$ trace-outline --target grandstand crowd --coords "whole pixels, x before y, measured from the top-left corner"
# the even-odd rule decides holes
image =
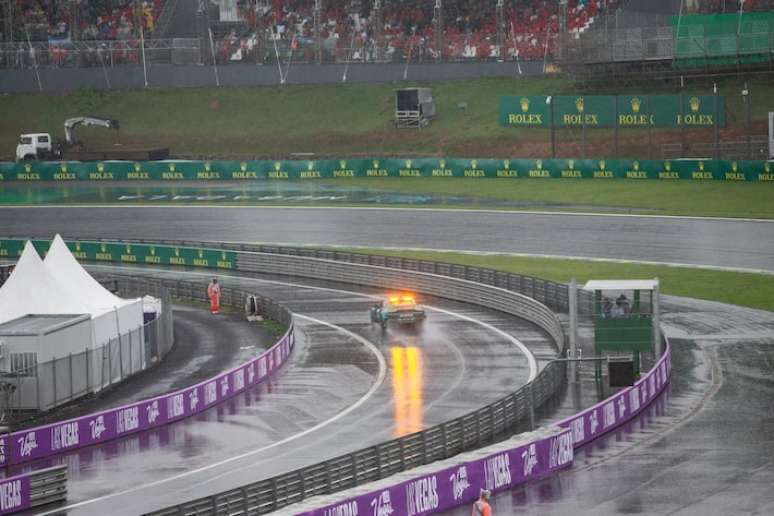
[[[502,41],[498,40],[497,0],[442,0],[442,37],[437,37],[435,0],[382,0],[381,25],[377,30],[372,0],[322,0],[320,22],[321,50],[327,59],[376,60],[404,59],[408,56],[413,60],[434,60],[511,59],[535,60],[553,56],[555,39],[560,30],[560,3],[556,0],[505,0],[502,12]],[[164,0],[13,0],[15,17],[12,37],[3,40],[48,42],[49,47],[47,59],[54,66],[72,63],[73,42],[97,42],[85,49],[110,49],[106,55],[111,64],[137,61],[140,29],[146,37],[152,37],[156,21],[164,5]],[[294,59],[311,61],[315,59],[314,0],[238,0],[236,4],[241,22],[214,31],[213,53],[220,63],[263,60],[274,54],[290,55]],[[602,14],[616,10],[618,0],[567,0],[566,31],[572,34],[582,33]],[[729,0],[686,0],[685,7],[690,12],[724,12]],[[771,8],[771,0],[745,0],[745,10]],[[217,0],[202,0],[217,12]],[[90,57],[91,65],[104,58],[101,54]]]
[[[23,41],[29,38],[35,41],[47,40],[53,43],[71,41],[76,38],[80,40],[124,40],[136,38],[140,27],[147,33],[151,33],[157,18],[163,6],[163,0],[146,0],[139,2],[132,0],[78,0],[74,2],[57,0],[15,0],[13,9],[14,17],[14,30],[13,39]]]

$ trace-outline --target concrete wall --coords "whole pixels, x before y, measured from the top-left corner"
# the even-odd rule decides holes
[[[43,92],[64,92],[87,88],[96,89],[140,89],[144,87],[144,76],[142,66],[126,66],[108,68],[75,68],[41,69],[39,73]],[[447,80],[485,77],[519,77],[518,69],[515,62],[476,62],[409,65],[406,82]],[[188,65],[148,64],[148,87],[155,88],[208,87],[216,86],[215,74],[212,66]],[[231,64],[218,67],[221,86],[232,87],[267,86],[280,84],[278,67],[274,65]],[[286,84],[341,84],[345,66],[341,64],[316,65],[312,64],[293,64],[288,71]],[[401,63],[388,64],[350,64],[348,71],[347,83],[383,83],[403,81],[405,65]],[[35,70],[5,70],[0,70],[0,93],[39,92]],[[521,62],[522,75],[542,74],[543,62]]]

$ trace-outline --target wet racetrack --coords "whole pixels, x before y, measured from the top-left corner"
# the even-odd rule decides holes
[[[756,221],[586,215],[420,210],[287,208],[219,208],[153,207],[69,208],[51,207],[47,208],[3,208],[0,212],[0,234],[48,236],[58,232],[68,236],[118,238],[170,238],[202,240],[383,247],[398,247],[464,250],[482,252],[507,252],[682,263],[774,271],[774,221]]]
[[[386,339],[369,327],[365,313],[369,302],[352,293],[305,292],[292,308],[317,319],[338,325],[376,343],[389,371],[369,401],[312,435],[288,444],[287,453],[268,450],[196,473],[214,461],[262,448],[288,435],[307,430],[355,403],[377,383],[378,358],[355,339],[308,319],[300,324],[300,344],[285,371],[259,394],[241,397],[202,418],[172,425],[152,434],[89,450],[67,460],[79,462],[71,500],[84,500],[121,491],[128,486],[143,488],[78,507],[74,513],[99,514],[123,508],[126,514],[202,495],[318,460],[322,450],[330,456],[396,435],[399,431],[447,419],[499,396],[526,380],[528,366],[513,345],[480,327],[434,312],[420,335],[389,335]],[[774,384],[774,314],[715,303],[669,299],[662,322],[675,342],[676,364],[669,397],[626,428],[579,452],[573,468],[555,477],[495,497],[495,514],[575,515],[584,514],[709,515],[774,514]],[[752,221],[424,211],[205,208],[164,208],[66,209],[2,209],[0,233],[48,235],[56,231],[75,236],[169,238],[425,248],[566,255],[673,262],[774,271],[774,223]],[[514,318],[433,299],[431,303],[492,323],[545,353],[545,342],[535,328],[524,328]],[[404,365],[413,346],[421,350],[422,381],[392,378],[396,347]],[[411,409],[411,390],[420,387],[423,411]],[[276,286],[270,295],[299,295],[297,288]],[[143,484],[181,474],[185,477],[144,488]],[[480,384],[471,371],[488,381],[482,392],[469,391]],[[469,508],[462,508],[452,514],[469,514]],[[327,353],[315,352],[318,342]]]
[[[69,499],[72,514],[136,514],[278,474],[421,429],[461,415],[510,393],[531,377],[530,361],[515,343],[491,328],[469,321],[474,318],[518,337],[537,356],[554,353],[549,340],[537,327],[508,315],[432,298],[423,300],[430,313],[420,329],[414,331],[391,327],[385,332],[369,323],[368,308],[374,302],[366,290],[345,291],[346,286],[314,283],[310,289],[286,278],[239,279],[220,274],[223,285],[250,288],[285,304],[296,313],[296,347],[286,368],[270,384],[195,418],[132,438],[71,454],[62,458],[70,466]],[[93,270],[206,280],[207,273],[106,267],[94,267]]]

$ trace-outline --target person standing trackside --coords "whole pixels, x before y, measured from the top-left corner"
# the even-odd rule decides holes
[[[479,498],[473,505],[471,516],[492,516],[491,505],[490,507],[489,500],[492,492],[486,489],[481,489]]]
[[[221,295],[220,287],[216,278],[213,278],[208,286],[207,291],[207,295],[210,299],[211,313],[214,314],[219,314],[220,293]]]

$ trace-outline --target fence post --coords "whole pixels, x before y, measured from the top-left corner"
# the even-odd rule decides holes
[[[527,383],[527,391],[529,411],[529,415],[530,431],[534,430],[535,426],[534,401],[534,394],[533,389],[534,381]]]
[[[86,392],[89,393],[91,392],[91,363],[90,365],[92,359],[90,351],[88,346],[85,351],[86,361]]]
[[[573,278],[570,283],[568,299],[569,303],[570,328],[569,337],[569,357],[572,359],[576,358],[577,348],[578,320],[577,286],[575,278]],[[570,361],[570,381],[575,382],[577,381],[576,370],[576,365],[574,361]]]
[[[109,340],[107,344],[108,358],[108,386],[112,384],[112,341]],[[103,349],[104,351],[104,346]]]
[[[53,406],[56,406],[58,397],[57,387],[56,368],[56,364],[57,360],[55,356],[54,356],[51,362],[52,364],[53,389]]]
[[[130,330],[129,335],[129,376],[131,376],[133,371],[132,349],[133,343],[132,333]]]
[[[119,356],[119,371],[120,373],[119,378],[120,382],[124,378],[123,371],[123,351],[122,347],[123,340],[121,335],[119,334],[118,338]]]
[[[73,386],[73,372],[72,357],[72,353],[68,354],[69,369],[69,373],[70,393],[70,401],[72,401],[74,393]]]

